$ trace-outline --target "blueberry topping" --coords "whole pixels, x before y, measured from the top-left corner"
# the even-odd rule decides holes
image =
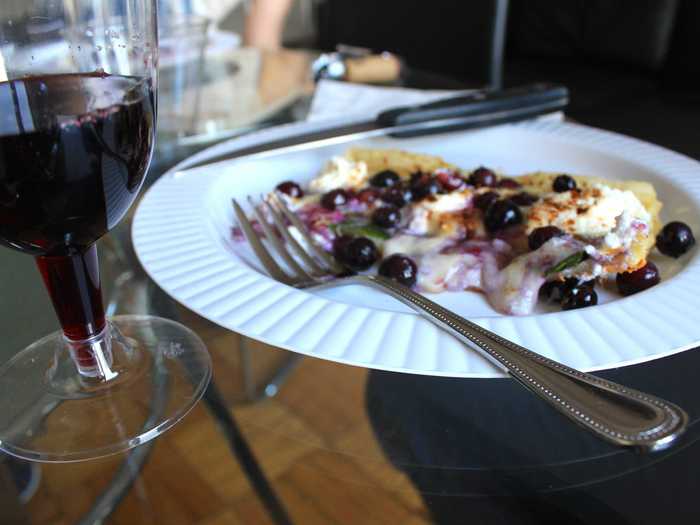
[[[484,223],[487,230],[491,233],[501,230],[510,226],[516,225],[522,223],[522,215],[517,205],[508,200],[501,200],[493,203],[487,210],[485,214]]]
[[[667,224],[656,237],[656,245],[658,249],[662,254],[676,258],[686,253],[695,243],[695,238],[689,226],[682,222],[675,221]]]
[[[392,228],[399,225],[401,218],[400,210],[394,206],[384,206],[376,209],[372,215],[372,222],[376,225],[383,228]]]
[[[479,167],[470,174],[469,179],[469,183],[475,187],[492,187],[496,185],[497,179],[496,174],[491,170],[487,168],[483,167]]]
[[[276,186],[276,190],[289,196],[295,198],[300,198],[304,196],[304,192],[298,184],[292,181],[286,181],[281,183]]]
[[[584,286],[582,287],[577,287],[565,290],[561,300],[562,310],[571,310],[596,305],[598,301],[597,294],[593,288]]]
[[[334,242],[334,253],[340,262],[353,269],[358,271],[365,270],[372,266],[378,260],[378,252],[374,242],[365,237],[359,237],[347,239],[342,236]]]
[[[410,174],[410,178],[409,183],[412,186],[417,185],[422,182],[427,181],[430,177],[430,175],[426,173],[420,172],[422,171],[418,171]]]
[[[335,238],[333,242],[332,249],[334,257],[343,263],[346,259],[346,256],[345,256],[348,244],[353,240],[353,237],[349,235],[342,235]]]
[[[368,188],[360,191],[357,195],[357,199],[361,202],[367,204],[371,204],[379,198],[380,194],[379,190]]]
[[[381,199],[385,202],[399,208],[403,207],[407,203],[411,201],[413,197],[411,189],[402,185],[398,185],[382,191]]]
[[[377,187],[390,187],[395,185],[399,183],[400,179],[399,175],[395,172],[390,170],[385,170],[373,175],[370,179],[370,185]]]
[[[655,264],[648,261],[646,265],[632,272],[618,273],[616,279],[616,283],[619,291],[623,296],[628,296],[647,289],[659,283],[660,281],[660,275],[658,269]]]
[[[573,277],[569,277],[563,281],[564,291],[570,291],[579,288],[584,288],[593,289],[595,286],[595,280],[582,281],[577,278]]]
[[[538,197],[529,193],[525,192],[521,192],[509,197],[511,201],[520,206],[529,206],[538,200]]]
[[[343,205],[347,203],[351,195],[345,190],[341,189],[336,189],[328,192],[323,195],[320,202],[321,206],[329,210],[335,210],[337,206]]]
[[[577,188],[576,182],[571,176],[562,174],[556,177],[553,182],[553,190],[558,193],[569,191]]]
[[[450,170],[441,170],[436,173],[436,177],[439,181],[446,192],[451,192],[461,188],[465,185],[465,182],[458,172]]]
[[[474,199],[474,206],[479,209],[485,212],[491,204],[498,200],[499,194],[493,191],[489,191],[478,195]]]
[[[539,293],[540,298],[546,301],[554,303],[560,303],[561,301],[564,289],[564,282],[557,280],[545,282],[540,288]]]
[[[559,237],[564,235],[564,232],[555,226],[545,226],[534,229],[528,236],[528,246],[531,251],[537,250],[539,248],[553,237]]]
[[[439,181],[428,174],[418,172],[411,175],[410,189],[412,193],[412,197],[414,201],[419,201],[430,195],[434,195],[443,191],[443,187]]]
[[[379,274],[386,277],[393,279],[402,284],[409,287],[416,283],[417,273],[417,266],[413,260],[406,256],[399,254],[394,254],[383,260],[379,268]]]
[[[539,297],[548,302],[561,304],[565,310],[592,305],[597,303],[597,295],[594,290],[595,284],[595,280],[585,281],[581,281],[576,278],[568,278],[563,281],[558,280],[548,281],[539,289]]]

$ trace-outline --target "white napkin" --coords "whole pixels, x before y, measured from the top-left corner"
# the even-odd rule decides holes
[[[306,121],[315,122],[327,120],[344,120],[351,121],[362,120],[372,116],[383,110],[393,107],[425,103],[438,99],[468,93],[473,90],[458,91],[454,90],[426,90],[392,87],[373,86],[323,79],[317,85],[308,116]],[[537,118],[562,120],[564,115],[560,112]]]
[[[438,90],[423,90],[393,87],[372,86],[324,79],[318,83],[307,119],[309,121],[316,121],[343,118],[350,120],[360,120],[386,109],[399,106],[424,103],[441,98],[467,93],[470,91]]]

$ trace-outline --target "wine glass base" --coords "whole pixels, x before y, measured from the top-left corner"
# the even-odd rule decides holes
[[[201,397],[211,377],[211,361],[205,346],[196,334],[182,325],[166,319],[150,316],[127,315],[110,318],[111,344],[111,369],[117,376],[106,382],[79,374],[67,348],[61,331],[53,333],[27,347],[0,368],[0,450],[27,460],[47,462],[67,462],[88,460],[123,452],[157,437],[182,419]]]

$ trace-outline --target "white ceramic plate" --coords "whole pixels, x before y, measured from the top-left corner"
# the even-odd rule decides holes
[[[174,299],[213,322],[257,340],[300,353],[359,366],[424,374],[467,377],[495,377],[503,374],[478,355],[392,299],[366,288],[348,287],[317,293],[293,289],[268,278],[245,244],[232,241],[231,228],[234,222],[230,201],[233,196],[243,203],[247,194],[257,195],[271,190],[281,180],[292,179],[304,182],[312,178],[331,155],[342,153],[350,144],[229,162],[184,173],[171,169],[146,193],[135,215],[132,234],[136,252],[147,273]],[[629,298],[603,294],[599,306],[565,312],[541,312],[523,317],[507,317],[493,311],[480,294],[469,292],[438,294],[434,299],[488,329],[551,358],[586,371],[643,362],[697,346],[700,341],[700,257],[696,248],[678,260],[658,255],[653,258],[662,271],[663,283]],[[663,220],[683,220],[700,234],[700,163],[669,150],[615,134],[568,123],[539,121],[469,132],[402,140],[386,138],[362,142],[372,147],[400,147],[412,151],[436,154],[466,169],[484,164],[514,175],[537,169],[621,179],[647,180],[653,183],[664,205]],[[190,162],[243,145],[308,129],[307,123],[269,130],[216,146],[193,158]]]

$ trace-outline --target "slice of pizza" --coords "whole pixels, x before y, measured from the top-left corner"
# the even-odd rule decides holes
[[[521,315],[530,313],[536,304],[540,288],[547,282],[556,284],[567,280],[585,283],[609,279],[619,273],[632,271],[644,266],[658,229],[661,205],[651,184],[637,181],[615,181],[599,178],[539,172],[515,177],[506,177],[482,167],[467,172],[435,156],[392,150],[354,148],[341,157],[331,158],[319,175],[313,179],[305,190],[291,181],[279,185],[278,189],[321,244],[351,267],[364,270],[374,262],[366,253],[348,248],[350,239],[368,239],[376,247],[377,263],[397,255],[409,259],[416,269],[414,279],[403,280],[423,292],[475,290],[484,293],[494,308],[508,314]]]

